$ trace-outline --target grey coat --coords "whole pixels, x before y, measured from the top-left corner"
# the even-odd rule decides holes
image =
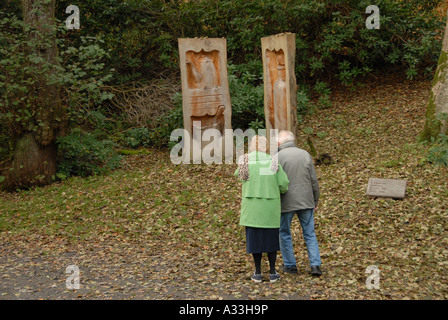
[[[287,175],[290,182],[288,191],[281,195],[281,212],[289,212],[304,209],[311,209],[317,207],[319,196],[319,189],[317,177],[312,158],[308,152],[295,146],[294,142],[288,142],[279,146],[278,159],[280,163]]]

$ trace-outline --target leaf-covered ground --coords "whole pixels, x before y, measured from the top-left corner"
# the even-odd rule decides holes
[[[324,275],[319,278],[310,277],[307,255],[298,219],[293,221],[294,245],[299,271],[298,275],[282,274],[279,282],[257,284],[248,279],[254,268],[251,256],[245,253],[244,228],[238,225],[241,187],[233,176],[236,165],[174,165],[169,161],[168,152],[153,150],[147,155],[129,156],[123,169],[102,177],[74,178],[42,188],[10,194],[2,193],[0,200],[0,299],[448,299],[448,222],[448,169],[433,166],[422,161],[426,149],[416,139],[422,127],[430,86],[430,81],[403,81],[393,78],[370,83],[355,90],[344,88],[334,91],[331,108],[317,110],[305,119],[302,128],[311,127],[316,148],[321,153],[330,153],[334,161],[331,165],[316,167],[322,195],[315,219]],[[402,200],[371,198],[365,195],[369,177],[407,179],[406,199]],[[66,267],[74,264],[80,269],[80,290],[66,290]],[[366,289],[366,267],[376,265],[380,270],[380,289]],[[306,137],[301,130],[300,141],[303,148],[308,149],[304,142]],[[264,256],[262,268],[267,274],[268,264]],[[280,270],[282,262],[280,253],[276,264]]]

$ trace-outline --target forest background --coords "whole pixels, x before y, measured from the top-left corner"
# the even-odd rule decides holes
[[[380,29],[367,29],[365,10],[372,2],[349,0],[181,1],[109,0],[63,1],[45,0],[33,7],[37,0],[0,0],[0,256],[0,298],[37,299],[118,299],[447,299],[448,223],[448,140],[445,134],[424,135],[431,88],[441,51],[448,6],[447,1],[379,0],[374,3],[380,8]],[[283,32],[296,33],[296,64],[299,146],[314,155],[321,193],[315,219],[324,275],[319,278],[309,277],[306,252],[298,221],[293,221],[294,246],[300,274],[293,276],[284,275],[278,283],[259,286],[250,282],[252,259],[245,253],[244,230],[238,225],[241,186],[232,175],[237,165],[173,165],[169,158],[170,132],[183,126],[177,38],[182,37],[226,37],[233,128],[264,128],[261,37]],[[397,200],[367,197],[365,193],[369,177],[406,179],[406,199]],[[81,270],[81,290],[67,290],[65,269],[74,264]],[[366,289],[366,267],[373,265],[381,270],[380,290]],[[76,4],[80,10],[80,30],[66,30],[67,6]],[[435,122],[446,121],[443,114]]]

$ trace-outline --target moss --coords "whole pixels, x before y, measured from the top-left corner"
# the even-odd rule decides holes
[[[437,137],[440,132],[441,123],[437,118],[436,120],[435,110],[436,108],[434,99],[435,100],[433,92],[431,92],[431,96],[430,96],[427,108],[426,115],[426,119],[424,128],[420,136],[420,141],[430,141],[432,136],[433,138]]]
[[[31,133],[26,133],[18,139],[14,149],[14,154],[12,162],[5,167],[1,175],[5,177],[2,187],[4,190],[13,191],[22,188],[28,188],[34,186],[42,186],[52,182],[52,177],[56,172],[56,167],[57,149],[56,144],[51,144],[47,146],[43,146],[39,145]]]
[[[420,136],[420,141],[430,141],[432,137],[436,138],[439,134],[441,129],[441,125],[440,121],[436,117],[436,113],[435,96],[432,89],[431,93],[427,107],[426,116],[426,120],[424,128]],[[448,52],[442,51],[439,58],[437,70],[436,70],[432,84],[432,88],[440,82],[438,81],[445,81],[448,65]]]

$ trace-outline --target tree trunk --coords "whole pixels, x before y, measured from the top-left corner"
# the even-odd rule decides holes
[[[442,50],[439,59],[438,64],[432,84],[432,88],[427,108],[425,125],[420,137],[422,141],[424,140],[429,141],[433,138],[437,138],[440,133],[448,135],[448,121],[447,117],[448,113],[448,41],[448,20],[447,22],[442,46]]]
[[[18,139],[15,146],[14,155],[10,171],[5,182],[5,189],[13,191],[19,188],[26,188],[32,186],[41,186],[50,183],[56,171],[57,146],[53,143],[43,146],[39,144],[31,133],[26,133]]]
[[[66,108],[62,103],[60,86],[55,84],[48,84],[49,73],[56,71],[50,67],[48,72],[42,74],[29,91],[29,98],[31,102],[34,124],[33,128],[24,128],[23,133],[15,140],[13,157],[10,165],[3,174],[6,178],[2,186],[8,190],[45,185],[51,183],[56,172],[57,149],[56,138],[60,132],[64,129],[66,116]],[[25,23],[37,29],[40,33],[37,37],[29,35],[29,40],[39,43],[32,51],[44,59],[43,65],[56,65],[58,53],[56,42],[56,33],[54,28],[55,20],[55,0],[22,0],[23,19]],[[45,42],[51,45],[43,45]]]

